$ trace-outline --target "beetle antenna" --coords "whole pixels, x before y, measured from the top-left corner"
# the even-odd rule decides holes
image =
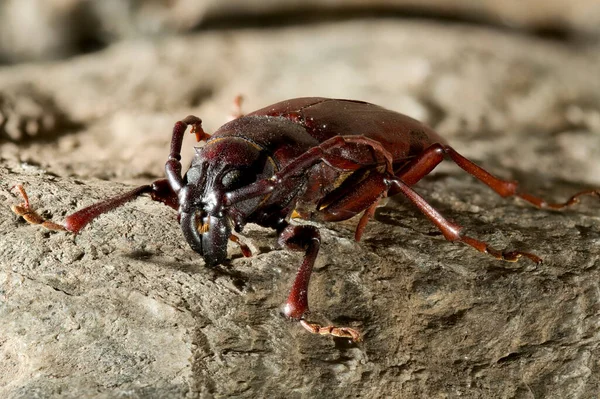
[[[211,137],[211,135],[205,132],[201,126],[202,122],[203,121],[198,118],[194,117],[194,119],[187,123],[192,126],[190,133],[195,134],[197,142],[206,141]],[[189,117],[185,119],[184,120],[185,123],[186,121]]]

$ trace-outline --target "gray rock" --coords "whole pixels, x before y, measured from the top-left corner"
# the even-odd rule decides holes
[[[415,21],[398,23],[369,21],[265,31],[213,32],[181,38],[128,41],[98,53],[58,63],[1,69],[0,89],[26,83],[53,99],[58,109],[78,124],[77,131],[51,131],[16,142],[0,143],[0,232],[0,396],[12,398],[49,397],[561,397],[592,398],[599,392],[600,219],[598,202],[590,199],[564,212],[538,211],[516,200],[502,199],[457,168],[446,164],[416,189],[440,211],[465,227],[472,236],[489,241],[494,247],[533,251],[544,258],[544,264],[499,262],[463,245],[446,242],[417,210],[398,197],[378,211],[359,244],[351,239],[356,220],[319,226],[324,240],[310,288],[312,320],[350,325],[365,334],[359,345],[310,335],[278,314],[302,255],[277,249],[275,232],[250,225],[245,238],[256,255],[245,259],[232,245],[230,265],[210,270],[182,239],[174,211],[145,197],[99,218],[76,236],[28,225],[10,212],[9,206],[20,201],[9,187],[24,182],[34,208],[58,222],[69,212],[161,176],[173,122],[191,113],[201,115],[209,133],[227,119],[235,94],[246,94],[246,111],[289,97],[312,95],[364,99],[414,116],[435,126],[461,152],[500,176],[519,179],[529,191],[561,201],[577,190],[600,184],[600,82],[595,78],[600,62],[596,48],[571,48],[564,44],[463,26],[443,26]]]

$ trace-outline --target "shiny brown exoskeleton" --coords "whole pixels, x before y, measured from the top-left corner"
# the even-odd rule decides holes
[[[581,195],[600,195],[600,190],[590,190],[577,193],[564,203],[550,204],[539,198],[519,191],[517,182],[498,179],[459,154],[430,128],[411,118],[375,105],[359,101],[318,98],[297,98],[272,105],[236,119],[224,125],[211,136],[203,132],[200,118],[190,116],[176,123],[173,130],[170,154],[165,166],[166,178],[88,207],[68,216],[62,226],[45,220],[29,207],[27,196],[22,186],[17,186],[26,201],[12,209],[31,223],[39,223],[50,229],[66,230],[76,233],[95,218],[145,193],[177,210],[183,234],[192,249],[202,255],[208,266],[219,264],[227,258],[227,243],[230,239],[240,243],[231,231],[241,232],[247,222],[277,229],[280,244],[292,250],[304,251],[305,255],[284,308],[285,315],[299,322],[312,333],[360,339],[359,332],[347,327],[323,326],[305,321],[308,311],[308,289],[311,272],[320,246],[320,234],[315,226],[289,224],[290,217],[321,221],[342,221],[362,213],[354,236],[358,241],[381,198],[401,193],[437,226],[447,240],[462,242],[498,259],[515,261],[522,256],[541,263],[539,256],[521,251],[505,252],[492,249],[486,243],[465,235],[462,227],[447,220],[410,187],[432,171],[446,156],[467,172],[504,197],[517,196],[539,208],[559,209],[576,203]],[[206,144],[199,148],[187,172],[182,176],[180,154],[184,132],[190,124],[199,141],[205,140]],[[250,256],[250,250],[241,243],[243,255]]]

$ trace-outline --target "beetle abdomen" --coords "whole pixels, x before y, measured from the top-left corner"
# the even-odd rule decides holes
[[[259,116],[280,116],[304,127],[309,134],[320,142],[338,135],[361,135],[372,139],[383,144],[391,153],[394,161],[404,160],[420,153],[431,144],[438,143],[447,143],[438,134],[426,125],[412,118],[376,105],[360,101],[331,99],[316,97],[308,97],[283,101],[249,114]]]

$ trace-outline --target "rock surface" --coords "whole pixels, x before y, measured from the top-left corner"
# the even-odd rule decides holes
[[[495,247],[528,250],[543,256],[544,264],[498,262],[463,245],[446,242],[416,210],[400,198],[392,198],[369,225],[360,244],[351,240],[356,221],[319,226],[324,239],[310,291],[313,320],[351,325],[365,334],[361,344],[312,336],[278,314],[302,256],[278,249],[274,232],[251,225],[245,235],[256,256],[244,259],[235,247],[230,247],[231,264],[213,271],[184,243],[173,211],[144,197],[96,220],[77,236],[47,231],[28,225],[9,211],[19,200],[9,187],[24,182],[33,206],[57,222],[73,210],[161,176],[173,122],[190,113],[201,115],[207,131],[214,131],[231,113],[233,96],[244,93],[248,111],[285,98],[310,95],[363,99],[413,116],[435,126],[459,151],[502,177],[519,179],[527,190],[558,200],[587,187],[600,185],[600,58],[596,47],[583,47],[469,26],[386,20],[263,30],[218,31],[177,38],[126,41],[100,52],[57,63],[0,69],[0,91],[31,84],[33,104],[51,101],[45,112],[69,123],[36,134],[6,135],[0,147],[0,232],[0,396],[11,398],[50,397],[437,397],[594,398],[600,390],[600,205],[592,198],[564,212],[537,211],[519,201],[501,198],[454,166],[443,165],[416,189],[437,209]]]

